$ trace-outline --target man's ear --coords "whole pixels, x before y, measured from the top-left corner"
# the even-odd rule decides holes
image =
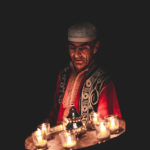
[[[94,54],[96,54],[100,46],[100,41],[97,41],[94,48],[93,53]]]

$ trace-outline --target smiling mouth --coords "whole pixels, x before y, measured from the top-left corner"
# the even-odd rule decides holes
[[[74,61],[74,64],[83,64],[83,61],[81,60],[76,60],[78,61]]]

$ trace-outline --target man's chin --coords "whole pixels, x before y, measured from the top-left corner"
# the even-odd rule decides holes
[[[79,64],[74,64],[75,67],[77,71],[80,71],[82,70],[87,66]]]

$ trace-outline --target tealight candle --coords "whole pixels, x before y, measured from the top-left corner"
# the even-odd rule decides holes
[[[63,144],[63,147],[69,148],[72,147],[76,145],[76,141],[72,139],[73,138],[69,135],[67,138],[66,142]]]
[[[112,134],[113,133],[117,133],[119,129],[119,118],[118,120],[117,116],[111,116],[107,118],[108,122],[108,126]]]
[[[71,148],[75,146],[76,144],[76,139],[75,135],[72,134],[66,131],[63,132],[59,134],[62,144],[64,148]]]
[[[39,127],[41,131],[41,133],[42,135],[47,137],[47,139],[50,133],[50,124],[48,123],[42,123]]]
[[[96,125],[95,125],[97,137],[98,139],[103,141],[104,140],[108,139],[110,135],[110,130],[106,127],[106,123],[105,120],[103,120],[101,119],[100,123]]]
[[[41,130],[42,134],[47,134],[47,129],[45,123],[43,123],[42,126]]]
[[[91,114],[91,120],[93,124],[98,124],[99,122],[98,114],[95,112]]]
[[[34,132],[32,138],[33,136],[33,141],[37,147],[45,147],[47,143],[47,142],[46,138],[45,140],[42,133],[40,129],[38,127],[37,131]]]
[[[97,114],[95,112],[93,115],[93,123],[96,124],[98,123]]]

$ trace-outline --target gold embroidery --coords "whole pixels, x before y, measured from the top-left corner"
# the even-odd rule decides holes
[[[75,102],[75,97],[76,99],[77,92],[80,86],[82,80],[84,76],[84,73],[88,70],[86,69],[82,71],[76,75],[76,73],[74,72],[72,73],[69,79],[69,81],[66,89],[65,92],[62,103],[63,103],[63,107],[65,108],[64,115],[64,117],[68,116],[70,108],[72,107],[70,106],[73,106]]]

